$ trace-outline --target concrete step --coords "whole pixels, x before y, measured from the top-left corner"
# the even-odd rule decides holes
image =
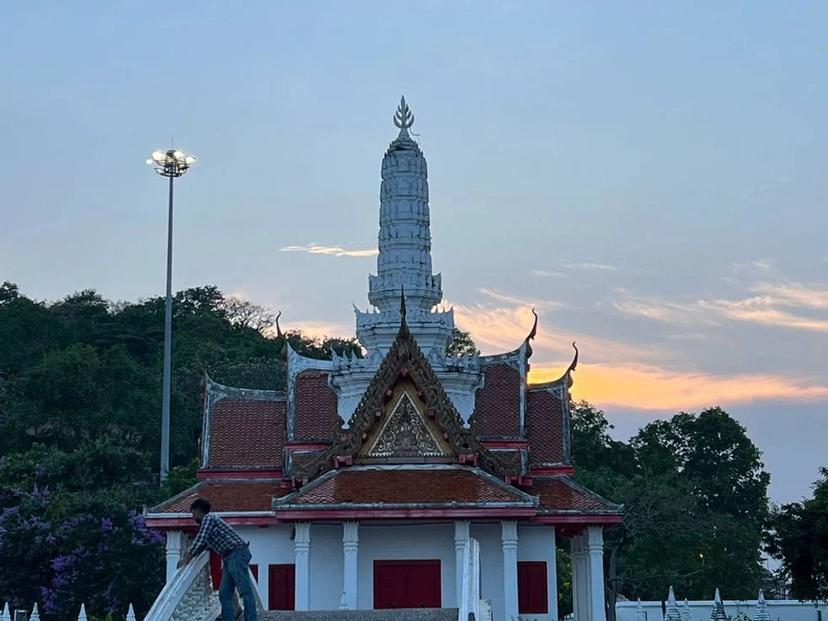
[[[303,611],[267,611],[259,614],[259,621],[458,621],[458,609],[446,608],[435,609],[431,608],[418,608],[414,609],[355,610]]]

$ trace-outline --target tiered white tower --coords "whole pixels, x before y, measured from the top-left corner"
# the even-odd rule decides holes
[[[393,119],[400,133],[390,144],[383,158],[381,176],[377,274],[369,276],[369,301],[374,308],[365,312],[355,308],[357,338],[367,351],[367,357],[362,360],[334,357],[331,384],[338,393],[341,417],[347,421],[396,336],[400,323],[400,295],[406,295],[407,323],[419,346],[440,378],[446,391],[464,418],[468,419],[474,406],[474,392],[481,384],[478,356],[446,357],[446,351],[454,329],[453,310],[434,311],[442,299],[441,276],[432,272],[430,222],[427,164],[422,151],[408,131],[415,119],[403,97]]]

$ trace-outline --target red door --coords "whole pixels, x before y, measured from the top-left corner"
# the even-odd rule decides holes
[[[295,566],[292,564],[277,564],[268,566],[268,581],[269,587],[268,610],[294,610],[295,580]]]
[[[439,560],[415,560],[385,561],[374,560],[374,609],[409,608],[441,608],[441,573]]]

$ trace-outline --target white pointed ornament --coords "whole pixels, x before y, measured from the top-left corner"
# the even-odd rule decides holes
[[[668,599],[666,607],[665,621],[682,621],[681,613],[678,606],[673,587],[670,585],[669,590]]]
[[[32,612],[29,621],[41,621],[38,608],[37,603],[34,603]]]
[[[719,589],[716,587],[715,593],[713,610],[710,617],[711,621],[726,621],[728,617],[727,616],[724,609]]]
[[[689,603],[687,598],[685,597],[683,607],[681,613],[682,621],[690,621],[691,617],[691,613]]]
[[[2,611],[2,613],[0,613],[0,621],[11,621],[9,606],[8,602],[6,602],[4,607]]]
[[[85,608],[85,604],[82,603],[77,621],[88,621],[87,613],[86,612]]]
[[[643,608],[642,602],[638,597],[635,616],[635,621],[646,621],[646,614]]]
[[[771,621],[771,618],[769,614],[766,600],[762,589],[761,591],[760,589],[757,604],[757,609],[756,613],[753,618],[753,621]]]
[[[136,621],[136,617],[134,611],[133,606],[130,602],[126,617],[126,621]]]

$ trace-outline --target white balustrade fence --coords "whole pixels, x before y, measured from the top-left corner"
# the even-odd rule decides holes
[[[0,621],[41,621],[40,613],[37,603],[33,603],[31,611],[27,609],[16,609],[11,611],[8,603],[6,602],[0,614]],[[88,621],[88,617],[85,608],[85,604],[82,604],[76,621]],[[130,602],[128,611],[126,615],[126,621],[137,621],[132,604]]]

